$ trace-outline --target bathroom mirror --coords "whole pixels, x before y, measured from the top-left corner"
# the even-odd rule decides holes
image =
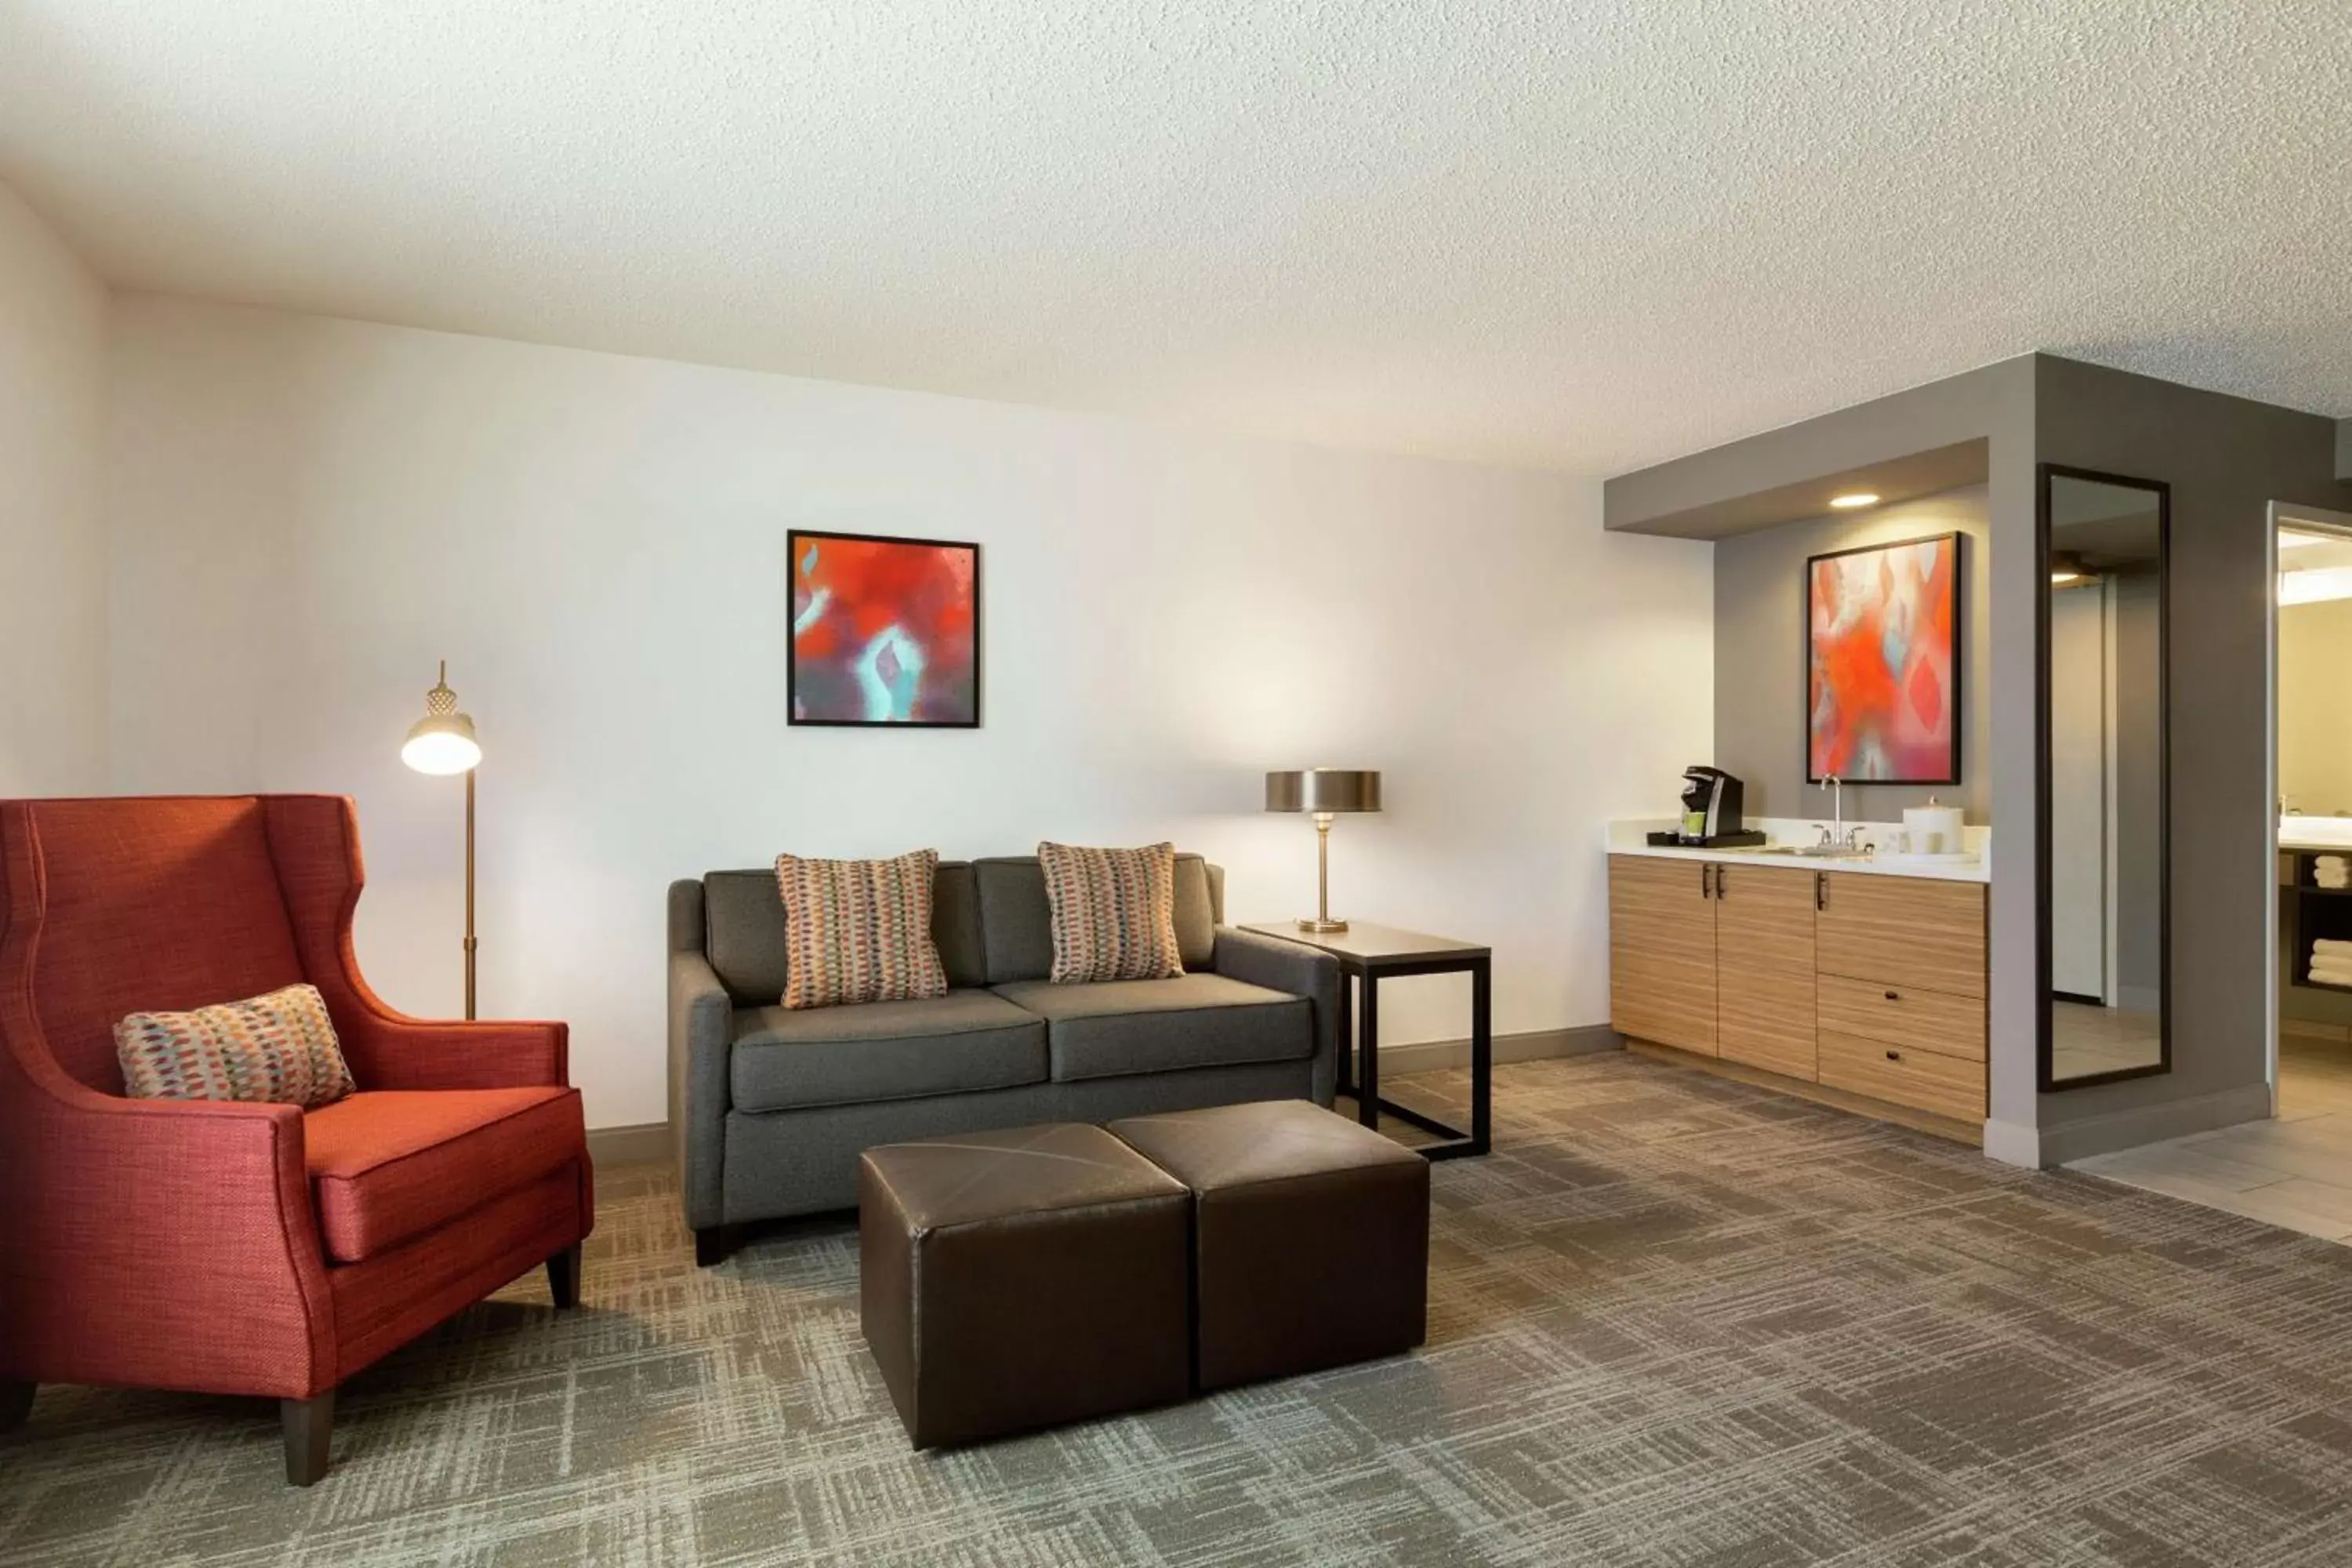
[[[2043,464],[2039,472],[2038,540],[2045,571],[2041,584],[2038,777],[2043,824],[2038,873],[2042,918],[2040,1088],[2061,1089],[2169,1071],[2168,989],[2167,590],[2169,489],[2160,483]]]

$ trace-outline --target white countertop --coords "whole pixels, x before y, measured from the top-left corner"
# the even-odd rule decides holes
[[[2307,852],[2352,851],[2352,818],[2294,815],[2280,817],[2278,849],[2288,852]]]
[[[1748,825],[1767,834],[1768,844],[1750,847],[1654,846],[1644,841],[1646,833],[1675,828],[1674,818],[1620,819],[1607,824],[1605,846],[1608,854],[1733,864],[1744,862],[1837,872],[1990,883],[1990,826],[1965,826],[1966,841],[1976,858],[1961,861],[1900,857],[1834,858],[1759,854],[1759,850],[1785,845],[1808,845],[1818,841],[1817,824],[1811,819],[1759,819]],[[1901,826],[1901,823],[1848,822],[1845,826],[1863,828],[1863,841],[1874,847]]]

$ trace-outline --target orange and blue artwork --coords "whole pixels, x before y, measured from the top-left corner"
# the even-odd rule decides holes
[[[974,728],[979,722],[979,549],[978,544],[792,530],[788,535],[792,621],[788,657],[790,721],[795,724]]]
[[[1849,782],[1955,784],[1959,781],[1958,534],[1812,556],[1808,563],[1808,779],[1816,783],[1832,776]]]

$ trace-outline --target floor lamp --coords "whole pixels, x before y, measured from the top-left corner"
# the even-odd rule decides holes
[[[471,716],[458,710],[457,695],[446,684],[446,663],[443,659],[436,686],[426,694],[427,714],[411,728],[401,750],[402,761],[414,770],[434,775],[465,774],[465,868],[464,1016],[468,1021],[476,1018],[476,932],[475,774],[482,757]]]

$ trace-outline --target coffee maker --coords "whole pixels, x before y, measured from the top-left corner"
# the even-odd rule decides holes
[[[1674,841],[1689,846],[1712,847],[1761,843],[1765,835],[1744,827],[1742,780],[1712,765],[1695,765],[1685,769],[1682,819]]]

